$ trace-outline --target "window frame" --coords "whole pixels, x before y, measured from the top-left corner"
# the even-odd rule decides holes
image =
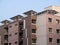
[[[60,34],[60,29],[56,29],[56,33],[59,34]]]
[[[51,42],[53,42],[53,38],[49,38],[49,42],[53,43]]]
[[[48,18],[48,22],[52,23],[52,18]]]
[[[57,43],[60,43],[60,39],[57,39]]]
[[[36,29],[32,29],[32,33],[36,33]]]
[[[35,24],[36,24],[36,19],[32,19],[32,23]]]
[[[36,39],[32,39],[32,43],[36,43]]]
[[[47,28],[49,29],[49,33],[53,33],[53,32],[52,28]]]

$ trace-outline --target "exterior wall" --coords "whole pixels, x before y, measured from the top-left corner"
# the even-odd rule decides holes
[[[14,22],[14,23],[9,24],[8,28],[9,26],[9,29],[8,34],[12,36],[9,36],[8,39],[9,43],[11,43],[11,45],[19,45],[19,39],[18,41],[19,37],[19,33],[18,29],[19,31],[18,26],[18,22]],[[17,44],[14,43],[17,41]],[[14,25],[17,24],[17,26]],[[17,33],[16,35],[14,34]],[[13,27],[10,27],[11,26]]]
[[[31,45],[31,16],[29,16],[25,18],[25,24],[24,35],[24,44],[22,45]]]
[[[0,40],[1,38],[0,42],[1,40],[1,45],[4,45],[5,42],[4,35],[5,32],[3,28],[4,28],[4,24],[3,26],[0,26]]]
[[[32,19],[36,19],[38,17],[34,16],[28,15],[30,16],[28,16],[24,19],[25,21],[24,26],[25,24],[24,29],[25,27],[24,32],[24,44],[22,45],[35,45],[37,44],[32,44],[32,38],[36,38],[36,35],[32,34],[32,29],[36,29],[36,24],[34,24],[32,23]]]
[[[57,39],[60,39],[60,35],[56,33],[56,29],[60,29],[60,24],[58,24],[56,23],[56,19],[59,19],[60,21],[60,17],[55,15],[47,14],[46,15],[46,23],[47,29],[46,27],[47,33],[47,45],[60,45],[60,44],[57,44]],[[52,38],[53,38],[53,42],[51,44],[49,41],[49,37]],[[52,22],[48,22],[48,18],[52,18]],[[52,28],[52,33],[49,33],[49,29],[47,28]]]
[[[36,45],[47,45],[47,38],[46,25],[46,15],[44,14],[40,15],[38,15],[37,18],[37,22],[36,26],[37,24],[37,29],[36,33],[37,37],[37,41]]]

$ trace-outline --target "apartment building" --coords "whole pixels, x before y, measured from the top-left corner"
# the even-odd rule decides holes
[[[60,45],[60,16],[58,16],[58,14],[59,12],[55,10],[51,9],[52,10],[48,9],[43,11],[42,11],[38,13],[37,12],[32,10],[25,12],[24,11],[24,15],[26,15],[26,17],[19,15],[15,16],[9,19],[11,19],[13,21],[5,20],[0,23],[4,24],[0,26],[0,45]]]

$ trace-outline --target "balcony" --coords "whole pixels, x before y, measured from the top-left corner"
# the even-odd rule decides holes
[[[8,43],[4,43],[4,45],[8,45]]]
[[[19,29],[20,27],[19,32],[19,42],[20,40],[19,45],[23,45],[23,29],[24,31],[23,27],[23,23],[22,21],[19,25]]]
[[[19,45],[23,45],[23,38],[20,38],[19,43]]]
[[[4,41],[7,42],[8,42],[8,35],[4,35]]]
[[[19,33],[19,37],[22,38],[23,38],[23,33]]]
[[[21,41],[20,40],[19,45],[23,45],[23,41]]]
[[[36,39],[32,39],[32,45],[36,45]]]
[[[8,30],[5,29],[4,31],[5,33],[4,32],[5,35],[8,34]]]
[[[36,25],[36,19],[32,19],[32,25]]]
[[[23,30],[20,30],[20,34],[23,33]]]
[[[8,27],[4,27],[4,31],[5,33],[3,34],[8,34]]]
[[[20,27],[20,30],[23,29],[23,25],[18,26]]]

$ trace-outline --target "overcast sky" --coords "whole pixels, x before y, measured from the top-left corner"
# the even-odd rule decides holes
[[[0,0],[0,21],[7,19],[9,19],[9,18],[19,14],[21,14],[29,10],[34,10],[38,12],[43,10],[45,7],[53,5],[60,6],[60,0]]]

